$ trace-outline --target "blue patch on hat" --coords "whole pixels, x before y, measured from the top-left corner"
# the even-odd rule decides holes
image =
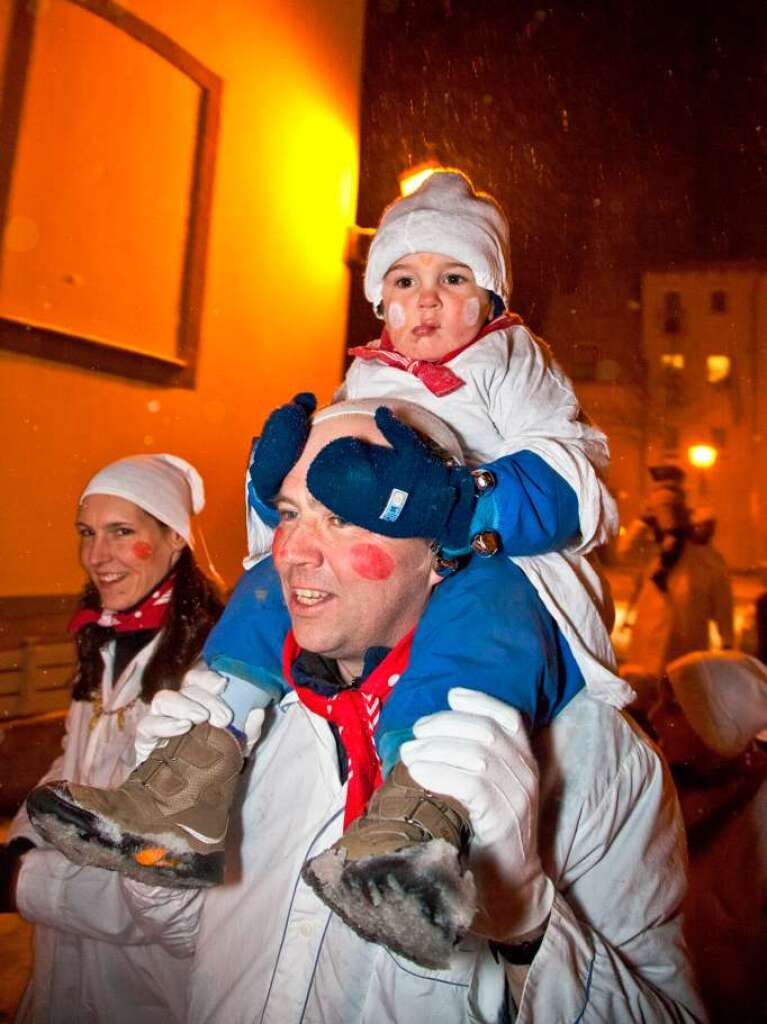
[[[409,496],[409,492],[394,488],[391,491],[385,507],[382,513],[380,514],[379,519],[389,522],[395,522],[399,517]]]

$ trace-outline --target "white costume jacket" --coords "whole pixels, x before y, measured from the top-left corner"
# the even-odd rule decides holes
[[[685,843],[676,797],[659,757],[620,713],[581,691],[536,739],[541,773],[541,820],[539,846],[545,868],[558,889],[547,932],[525,980],[519,1007],[505,1008],[504,961],[496,962],[483,940],[467,937],[447,970],[428,971],[358,937],[324,906],[299,877],[304,859],[324,849],[340,835],[346,794],[339,780],[336,749],[328,724],[301,705],[293,692],[283,699],[257,748],[242,805],[242,834],[230,848],[230,882],[187,899],[189,937],[200,923],[187,1020],[192,1024],[404,1024],[483,1022],[493,1024],[507,1019],[526,1024],[575,1024],[580,1021],[620,1024],[702,1020],[703,1014],[693,987],[681,937],[679,906],[685,890]]]
[[[164,933],[159,937],[138,901],[126,902],[124,887],[127,883],[116,873],[97,868],[76,866],[42,840],[29,822],[23,807],[13,822],[9,837],[26,836],[40,847],[23,855],[16,893],[20,915],[34,924],[34,971],[16,1019],[19,1024],[166,1024],[182,1021],[190,960],[188,946],[174,942],[172,922],[175,892],[156,890],[170,898],[164,917]],[[101,787],[113,787],[122,783],[133,768],[136,724],[149,708],[140,700],[142,672],[160,640],[156,636],[126,667],[117,682],[112,681],[113,642],[103,649],[104,667],[101,688],[104,714],[94,714],[94,703],[74,700],[70,706],[62,756],[55,760],[41,782],[59,778]]]
[[[524,450],[537,454],[572,487],[578,499],[581,534],[577,542],[563,551],[512,558],[530,581],[567,640],[591,693],[613,706],[624,707],[635,697],[629,686],[617,676],[615,657],[609,635],[612,625],[613,609],[607,585],[586,556],[618,532],[618,510],[602,479],[610,458],[606,436],[585,419],[569,380],[556,363],[546,345],[534,337],[523,325],[517,324],[485,335],[444,364],[466,383],[444,398],[433,394],[418,377],[395,366],[358,358],[353,362],[335,399],[400,398],[419,404],[445,421],[459,437],[467,463],[478,466]]]
[[[323,850],[340,835],[346,796],[339,778],[336,746],[327,722],[308,711],[291,691],[278,706],[252,760],[237,826],[230,831],[227,884],[203,893],[149,888],[102,871],[103,891],[76,882],[78,869],[57,864],[42,892],[41,910],[65,903],[66,913],[55,923],[87,959],[68,963],[70,974],[52,975],[60,1015],[35,1019],[143,1021],[183,1019],[188,1024],[460,1024],[498,1024],[506,1020],[527,1024],[635,1024],[702,1021],[704,1016],[693,987],[682,938],[679,908],[685,889],[685,843],[676,797],[660,758],[620,713],[582,691],[535,738],[541,776],[540,854],[558,891],[543,942],[526,976],[494,959],[485,941],[467,936],[446,970],[428,971],[356,936],[320,902],[299,876],[305,859]],[[146,996],[131,992],[123,968],[133,962],[147,987],[153,981],[174,1004],[182,978],[169,972],[161,942],[178,953],[196,946],[185,1015],[161,1014]],[[506,1000],[506,970],[520,994],[518,1006]],[[150,945],[142,945],[142,933],[155,936]],[[114,1007],[104,1003],[115,985]],[[37,986],[45,991],[43,965]]]

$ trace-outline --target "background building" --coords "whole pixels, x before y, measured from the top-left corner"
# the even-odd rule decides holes
[[[672,462],[687,470],[687,494],[692,503],[713,506],[719,523],[717,544],[732,568],[749,569],[767,558],[767,293],[767,263],[702,263],[646,272],[642,279],[642,340],[647,366],[646,463]],[[705,446],[702,462],[715,458],[713,465],[692,465],[690,448]]]

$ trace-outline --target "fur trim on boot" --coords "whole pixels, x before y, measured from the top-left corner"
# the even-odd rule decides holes
[[[373,795],[366,814],[355,821],[333,847],[304,864],[302,876],[320,898],[361,937],[385,946],[424,967],[436,970],[447,966],[454,947],[471,924],[476,912],[476,896],[472,875],[462,866],[470,835],[469,821],[461,805],[449,798],[430,794],[414,785],[405,768],[399,763],[381,788]]]

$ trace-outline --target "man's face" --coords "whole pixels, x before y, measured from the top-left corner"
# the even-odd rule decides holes
[[[383,284],[384,315],[389,336],[395,350],[412,359],[436,360],[471,342],[487,319],[490,306],[489,293],[476,284],[472,269],[450,257],[431,253],[419,253],[401,257],[386,273]]]
[[[315,424],[301,458],[284,481],[276,503],[281,518],[273,540],[273,557],[290,615],[296,641],[302,648],[337,660],[341,672],[348,680],[360,674],[366,650],[372,646],[394,646],[417,622],[427,602],[431,588],[439,579],[432,570],[433,554],[425,539],[390,539],[342,521],[313,497],[306,487],[306,473],[313,458],[329,441],[342,436],[356,436],[375,443],[386,444],[371,417],[353,413]]]

